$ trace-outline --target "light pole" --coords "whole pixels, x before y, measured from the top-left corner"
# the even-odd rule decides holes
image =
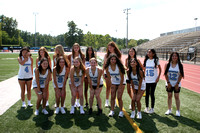
[[[128,11],[132,9],[131,8],[128,8],[123,10],[124,12],[124,14],[125,12],[127,16],[126,20],[127,18],[127,31],[126,44],[126,49],[128,46],[128,13],[129,15]]]
[[[194,18],[195,22],[195,31],[197,31],[197,22],[198,18]]]
[[[38,15],[38,13],[36,12],[32,13],[35,15],[35,47],[37,47],[36,40],[36,15]]]

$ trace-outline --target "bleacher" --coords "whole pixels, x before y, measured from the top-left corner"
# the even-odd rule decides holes
[[[200,61],[200,31],[194,31],[196,32],[191,32],[185,33],[175,34],[163,36],[157,38],[142,44],[136,47],[137,51],[138,54],[142,56],[146,54],[147,49],[151,49],[151,48],[155,49],[157,53],[160,58],[164,58],[165,56],[169,57],[169,54],[173,51],[179,52],[182,56],[182,59],[185,60],[194,60],[196,57],[196,61]],[[191,54],[191,52],[189,52],[189,48],[191,47],[193,47],[196,49],[195,53]],[[191,57],[188,57],[188,53],[189,54],[190,54],[189,56]]]

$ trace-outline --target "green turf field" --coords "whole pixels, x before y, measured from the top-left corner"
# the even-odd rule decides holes
[[[32,103],[35,105],[31,108],[21,108],[21,100],[17,101],[13,106],[2,115],[0,117],[0,132],[4,133],[9,132],[74,132],[134,132],[134,130],[126,118],[119,118],[118,115],[119,109],[115,108],[115,117],[107,117],[110,110],[109,108],[103,108],[103,115],[99,116],[96,116],[96,100],[94,100],[94,104],[93,108],[94,112],[91,116],[87,115],[89,109],[85,109],[86,114],[81,116],[78,109],[76,110],[75,115],[69,115],[70,108],[71,94],[68,84],[66,89],[67,91],[66,101],[65,103],[67,114],[63,115],[61,114],[55,115],[54,112],[55,108],[54,107],[55,96],[53,87],[50,81],[50,95],[49,100],[50,106],[46,109],[49,111],[49,115],[45,115],[41,114],[38,116],[34,115],[36,99],[35,91],[32,91]],[[181,132],[185,133],[189,132],[195,133],[200,132],[200,118],[199,114],[200,110],[200,94],[195,93],[186,89],[182,88],[180,95],[181,105],[181,117],[175,117],[175,103],[173,98],[173,115],[166,116],[164,114],[167,109],[167,94],[165,90],[165,85],[164,81],[160,81],[156,89],[155,96],[156,94],[155,113],[153,114],[145,114],[143,111],[145,107],[144,98],[143,96],[142,101],[142,111],[143,119],[139,120],[135,119],[134,121],[143,132]],[[16,75],[18,71],[17,54],[0,54],[0,77],[1,81]],[[126,89],[123,95],[124,107],[128,114],[132,113],[128,108],[130,103],[130,99],[128,95]],[[105,87],[104,87],[101,94],[102,102],[104,106],[105,100]],[[33,55],[34,61],[35,61],[37,55]]]

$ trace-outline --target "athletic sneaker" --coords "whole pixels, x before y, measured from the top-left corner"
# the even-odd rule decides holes
[[[135,117],[135,111],[132,111],[131,114],[130,118],[134,119]]]
[[[34,114],[37,115],[39,115],[39,110],[36,109]]]
[[[71,106],[71,109],[70,114],[74,114],[74,106]]]
[[[132,107],[130,103],[129,108],[131,111],[132,109]]]
[[[25,108],[26,107],[26,103],[24,102],[22,102],[22,107]]]
[[[34,105],[30,103],[32,102],[31,101],[28,101],[28,106],[31,107]]]
[[[43,108],[42,113],[46,115],[48,114],[48,111],[45,109],[44,110]]]
[[[172,111],[173,110],[169,109],[165,112],[165,115],[168,115],[172,113]]]
[[[154,109],[152,107],[149,111],[150,114],[154,113]]]
[[[61,107],[61,112],[62,114],[66,114],[66,112],[64,108],[65,107]]]
[[[57,104],[55,102],[54,107],[55,108],[57,108]]]
[[[138,112],[137,115],[137,119],[142,119],[142,115],[141,112]]]
[[[46,106],[49,106],[49,104],[47,100],[46,102]]]
[[[54,113],[57,114],[58,114],[60,109],[58,108],[60,107],[57,107]]]
[[[145,113],[149,113],[149,108],[147,106],[144,111]]]
[[[113,117],[114,113],[115,112],[111,110],[109,114],[109,117]]]
[[[86,103],[84,107],[84,108],[88,108],[88,103]]]
[[[85,114],[84,109],[83,111],[83,106],[80,106],[80,114]]]
[[[176,112],[176,116],[180,117],[180,111],[178,109]]]
[[[109,107],[109,100],[106,99],[105,103],[105,107]]]
[[[124,115],[123,111],[120,111],[118,116],[122,118]]]

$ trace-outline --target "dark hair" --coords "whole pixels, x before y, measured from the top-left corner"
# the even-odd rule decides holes
[[[22,53],[25,49],[27,52],[31,52],[30,51],[28,47],[23,47],[20,51],[19,56],[21,59]],[[30,56],[31,56],[31,55],[30,54]]]
[[[93,46],[89,46],[88,48],[87,46],[86,53],[86,61],[89,61],[89,57],[88,50],[91,49],[92,51],[92,53],[91,58],[95,57],[94,51],[92,47]]]
[[[129,49],[128,54],[128,68],[130,63],[131,57],[129,54],[130,50],[133,50],[135,52],[134,57],[136,59],[137,59],[136,54],[137,54],[135,48],[133,47]]]
[[[108,46],[110,46],[114,47],[115,54],[116,54],[118,58],[121,58],[121,53],[115,42],[112,41],[108,43],[106,52],[107,54],[107,59],[111,53],[110,52],[108,49]]]
[[[121,59],[120,61],[116,54],[110,54],[110,55],[107,60],[104,68],[105,69],[110,65],[110,61],[112,57],[115,57],[116,59],[116,63],[119,68],[121,72],[121,73],[125,74],[125,69],[121,61]]]
[[[149,50],[155,55],[153,57],[155,65],[155,69],[157,66],[157,65],[159,58],[158,58],[155,50],[153,49],[148,49],[149,52]],[[149,59],[148,54],[146,54],[143,66],[146,67],[146,61]]]
[[[41,64],[45,61],[47,61],[48,63],[48,67],[46,68],[50,70],[50,72],[52,72],[50,67],[49,64],[48,59],[46,58],[42,58],[40,62],[40,64],[38,68],[39,69],[39,73],[42,73],[42,68]]]
[[[144,73],[137,59],[136,58],[132,58],[131,60],[130,58],[130,63],[133,61],[136,61],[137,65],[136,66],[136,72],[138,80],[139,81],[140,80],[142,76],[140,75],[140,71],[142,71],[143,75],[144,78]],[[129,69],[127,73],[128,73],[128,77],[130,81],[131,79],[132,68],[130,64],[129,63]]]
[[[164,73],[164,75],[168,75],[167,74],[169,70],[170,64],[172,62],[172,58],[173,54],[176,54],[178,58],[178,62],[177,62],[179,66],[180,74],[181,72],[182,77],[184,77],[183,65],[182,64],[180,60],[180,57],[178,53],[176,52],[172,52],[169,59],[166,69]]]
[[[59,64],[60,60],[63,59],[66,67],[68,67],[69,66],[66,61],[64,57],[62,56],[60,56],[57,61],[56,66],[56,71],[59,75],[61,68]]]

